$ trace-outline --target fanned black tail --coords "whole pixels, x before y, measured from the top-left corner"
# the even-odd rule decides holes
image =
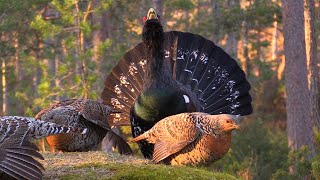
[[[187,93],[193,102],[197,111],[213,114],[221,114],[223,113],[242,116],[252,114],[251,97],[249,93],[250,85],[246,79],[245,74],[241,69],[235,60],[230,57],[227,53],[213,43],[213,42],[195,34],[175,31],[164,33],[165,38],[164,43],[165,64],[169,67],[173,77],[178,83],[181,89]],[[145,73],[146,57],[144,45],[141,43],[126,53],[124,56],[114,68],[105,81],[105,87],[101,95],[104,103],[124,112],[115,116],[110,116],[109,122],[113,125],[130,125],[130,110],[135,100],[140,93],[143,87],[143,78]]]

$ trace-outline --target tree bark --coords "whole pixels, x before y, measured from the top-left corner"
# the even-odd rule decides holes
[[[305,25],[306,53],[307,60],[308,80],[308,86],[310,93],[311,116],[312,122],[313,122],[313,126],[317,127],[319,131],[320,126],[319,99],[319,94],[318,83],[319,79],[318,75],[319,71],[318,69],[317,48],[317,41],[315,27],[314,23],[315,21],[315,1],[313,0],[305,0],[305,9],[304,13],[305,17]]]
[[[22,78],[23,74],[22,76],[21,65],[19,55],[19,42],[18,37],[14,40],[15,56],[15,67],[16,81],[18,82],[22,80]]]
[[[235,31],[231,31],[233,32],[228,33],[227,38],[226,47],[225,51],[233,57],[237,58],[238,52],[238,44],[237,33]],[[227,6],[229,9],[236,8],[240,8],[240,1],[238,0],[228,0],[227,2]]]
[[[283,29],[284,37],[284,49],[286,65],[285,74],[286,92],[287,96],[286,100],[287,118],[288,147],[294,150],[298,150],[306,144],[311,152],[309,158],[313,157],[315,153],[313,142],[312,122],[311,115],[311,107],[309,101],[308,76],[306,58],[304,19],[304,0],[283,0],[283,19],[284,25]]]
[[[2,84],[2,115],[7,115],[8,100],[7,87],[6,70],[6,63],[5,58],[2,58],[2,63],[1,67],[2,73],[2,82],[1,80]]]
[[[76,53],[75,51],[76,57],[76,67],[78,71],[78,76],[79,74],[82,80],[82,88],[84,89],[83,93],[83,97],[86,98],[88,98],[89,92],[86,77],[86,72],[87,68],[86,66],[86,62],[84,58],[81,58],[81,56],[84,51],[84,35],[80,27],[81,23],[80,12],[79,5],[79,1],[77,0],[75,2],[75,12],[76,16],[75,20],[76,20],[75,24],[77,27],[77,38]],[[82,21],[85,22],[87,18],[88,14],[91,9],[92,0],[90,1],[89,1],[87,6],[87,10],[84,15]]]
[[[273,57],[271,57],[273,61],[275,61],[278,55],[278,43],[277,45],[278,37],[278,23],[279,22],[275,21],[274,20],[273,25],[272,39],[271,46],[271,56]],[[276,17],[276,15],[273,16]]]
[[[107,10],[103,11],[105,12],[101,12],[101,14],[96,13],[92,14],[92,20],[93,26],[95,26],[100,27],[93,31],[93,35],[92,39],[94,55],[93,54],[93,59],[97,64],[101,60],[100,58],[99,49],[99,45],[106,40],[109,36],[109,32],[111,28],[110,25],[109,21],[110,21],[109,15],[109,11]],[[98,0],[93,2],[93,9],[98,8],[100,5],[100,0]]]
[[[218,0],[211,0],[211,8],[213,13],[214,19],[214,24],[218,24],[221,18],[221,12],[220,8],[221,8],[219,3]],[[220,28],[216,26],[215,25],[213,35],[212,34],[213,38],[212,38],[214,43],[219,44],[219,43],[221,39],[222,38],[220,33],[219,30]]]

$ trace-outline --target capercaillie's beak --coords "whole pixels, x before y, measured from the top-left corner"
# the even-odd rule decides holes
[[[147,14],[147,20],[154,19],[158,19],[158,16],[155,10],[156,9],[150,8]]]
[[[233,125],[234,129],[239,130],[240,128],[240,126],[235,124]]]

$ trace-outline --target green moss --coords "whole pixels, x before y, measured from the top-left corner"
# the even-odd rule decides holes
[[[152,164],[144,165],[118,164],[108,164],[90,163],[88,164],[84,164],[79,166],[75,166],[74,168],[67,171],[68,173],[59,176],[59,179],[71,180],[82,179],[99,179],[118,180],[116,179],[129,180],[135,179],[144,180],[154,179],[156,180],[179,179],[201,179],[224,180],[237,179],[230,175],[222,173],[216,173],[207,171],[203,169],[191,167],[182,166],[178,167],[162,165],[156,165]]]
[[[40,162],[44,165],[46,171],[43,179],[62,179],[66,180],[99,179],[113,180],[120,179],[129,180],[134,179],[138,179],[142,180],[147,179],[163,180],[170,179],[214,179],[222,180],[237,179],[234,177],[224,173],[213,172],[200,167],[180,166],[172,166],[155,164],[148,160],[133,156],[126,156],[112,153],[110,154],[104,154],[103,152],[95,151],[90,152],[60,153],[43,153],[45,160]]]
[[[153,179],[161,180],[172,179],[237,179],[229,175],[222,173],[215,173],[211,172],[201,169],[183,166],[179,167],[168,166],[164,165],[150,165],[132,166],[123,164],[120,167],[115,165],[109,167],[117,173],[109,179],[129,179],[127,180],[136,179],[144,180]]]

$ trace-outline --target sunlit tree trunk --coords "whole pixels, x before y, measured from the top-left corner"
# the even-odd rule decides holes
[[[23,72],[21,70],[21,64],[19,56],[19,41],[17,37],[14,41],[14,47],[16,51],[15,52],[15,67],[16,81],[21,81],[22,79],[23,74],[22,74]]]
[[[278,55],[278,43],[277,45],[278,37],[278,23],[279,22],[275,21],[274,20],[273,25],[272,39],[271,46],[271,55],[272,61],[275,61]],[[273,16],[276,17],[276,15]]]
[[[1,69],[1,102],[1,111],[0,115],[6,115],[7,111],[7,98],[8,100],[7,93],[7,81],[6,72],[7,70],[5,57],[6,55],[1,53],[0,55]],[[0,39],[1,41],[5,41],[5,35],[4,33],[0,33]]]
[[[20,49],[19,38],[17,37],[13,40],[15,52],[14,57],[14,62],[15,78],[14,83],[12,83],[14,87],[13,88],[15,92],[19,91],[21,87],[21,83],[23,80],[24,73],[23,69],[21,65],[21,60],[19,55]],[[21,104],[19,99],[16,98],[14,99],[13,100],[15,112],[16,112],[19,114],[24,114],[24,108],[23,104]]]
[[[285,75],[285,80],[287,99],[286,97],[287,120],[288,146],[293,150],[299,150],[302,146],[307,145],[311,151],[310,158],[315,154],[315,151],[313,143],[313,137],[311,113],[312,109],[310,105],[310,96],[308,86],[308,75],[306,57],[304,18],[304,0],[283,0],[283,19],[284,25],[283,29],[284,37],[284,51],[286,60]]]
[[[317,41],[314,23],[315,21],[315,1],[313,0],[305,0],[305,9],[304,13],[305,17],[305,28],[306,50],[307,63],[308,77],[308,86],[310,93],[311,113],[311,117],[314,127],[315,125],[318,129],[320,128],[319,99],[319,94],[318,83],[319,79],[318,75],[319,71],[317,64],[318,64],[317,53]]]
[[[1,67],[2,79],[1,83],[2,81],[2,115],[7,115],[8,100],[7,87],[6,69],[6,63],[5,58],[2,58]]]

